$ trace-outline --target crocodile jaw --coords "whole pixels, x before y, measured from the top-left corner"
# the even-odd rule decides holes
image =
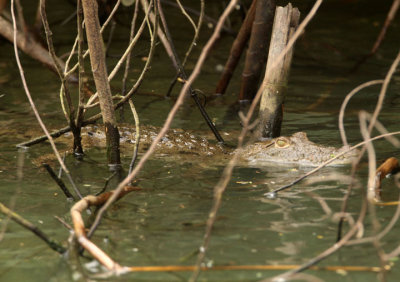
[[[314,143],[307,138],[306,134],[302,132],[298,132],[289,137],[280,137],[264,142],[255,143],[248,146],[242,151],[242,159],[253,165],[265,165],[273,163],[286,164],[314,167],[321,165],[330,159],[349,149],[344,147],[338,149],[334,147],[327,147]],[[349,152],[328,164],[330,166],[336,166],[350,164],[357,154],[354,152]]]

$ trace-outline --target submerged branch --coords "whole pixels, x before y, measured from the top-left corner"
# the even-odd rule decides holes
[[[9,209],[4,205],[0,202],[0,211],[4,214],[23,227],[27,229],[33,233],[46,243],[50,248],[59,253],[62,254],[67,250],[54,240],[51,239],[45,234],[36,226],[16,213]]]
[[[49,164],[45,163],[42,164],[42,165],[48,172],[51,177],[57,184],[63,192],[66,197],[75,201],[75,197],[70,193],[68,189],[65,185],[63,181],[56,175],[54,171]]]

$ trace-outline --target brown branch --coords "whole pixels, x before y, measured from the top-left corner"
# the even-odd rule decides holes
[[[344,121],[343,123],[345,110],[347,106],[347,105],[352,97],[363,89],[367,87],[379,84],[383,84],[384,80],[374,80],[363,83],[355,88],[349,93],[346,96],[341,106],[339,116],[339,128],[343,145],[348,147],[348,144],[344,128]]]
[[[42,164],[42,165],[48,172],[51,177],[57,184],[63,192],[66,197],[75,201],[75,200],[74,196],[70,193],[68,189],[65,185],[63,181],[58,177],[57,176],[51,166],[45,163]]]
[[[48,52],[40,43],[33,39],[33,36],[26,36],[19,31],[17,31],[16,41],[18,48],[31,57],[46,65],[50,69],[56,73],[56,69],[52,59]],[[4,37],[11,42],[14,42],[13,35],[13,26],[2,16],[0,16],[0,35]],[[64,62],[58,58],[57,60],[63,67]]]
[[[103,40],[100,31],[100,26],[98,16],[98,6],[96,1],[82,0],[82,4],[85,21],[86,32],[90,55],[90,59],[93,76],[99,97],[101,113],[106,130],[107,156],[109,165],[120,165],[119,137],[119,133],[115,116],[110,85],[109,85],[105,59],[105,55],[103,47]]]
[[[191,22],[194,28],[195,33],[183,60],[182,65],[183,68],[185,66],[191,52],[196,45],[196,41],[197,41],[204,16],[204,9],[205,7],[204,0],[200,0],[200,12],[197,27],[186,12],[185,8],[182,6],[179,0],[177,0],[177,4],[181,10],[182,12]],[[172,91],[176,83],[180,77],[180,71],[177,71],[177,72],[173,80],[170,85],[170,86],[165,95],[166,97],[170,97]]]
[[[122,81],[121,94],[124,95],[126,94],[126,82],[128,77],[130,65],[131,55],[131,50],[129,50],[126,60],[125,65],[124,73]],[[131,23],[130,36],[130,42],[134,40],[133,39],[135,35],[135,30],[136,22],[139,10],[139,1],[136,1]]]
[[[78,63],[79,67],[78,76],[78,95],[79,99],[78,104],[78,108],[75,121],[76,129],[76,137],[74,134],[74,147],[73,145],[75,155],[82,156],[83,154],[83,150],[81,140],[81,132],[82,124],[84,117],[84,113],[85,99],[84,94],[85,84],[84,79],[85,75],[84,56],[83,58],[84,42],[83,19],[83,11],[82,4],[81,0],[77,0],[77,27],[78,37],[77,35],[78,41]]]
[[[239,97],[239,101],[250,101],[253,99],[257,92],[263,66],[264,66],[268,55],[268,51],[271,35],[271,29],[274,18],[276,3],[275,5],[275,0],[257,0],[255,11],[255,17],[252,26],[248,49],[246,54],[245,65],[242,73]]]
[[[179,108],[182,104],[189,87],[193,82],[198,75],[207,55],[209,52],[212,46],[218,37],[224,21],[229,13],[234,7],[236,1],[232,0],[227,8],[222,15],[214,32],[203,49],[201,54],[195,67],[191,75],[188,80],[183,87],[181,91],[162,128],[159,133],[155,138],[153,142],[148,150],[142,157],[138,163],[133,171],[120,183],[114,193],[102,207],[99,211],[96,217],[94,225],[99,223],[104,213],[108,208],[117,198],[119,194],[124,188],[128,183],[130,183],[153,153],[158,143],[165,134],[169,128]]]
[[[214,188],[214,200],[213,205],[210,211],[202,246],[200,248],[201,252],[199,252],[198,259],[196,265],[197,269],[193,274],[191,280],[195,281],[198,275],[200,266],[203,261],[209,242],[213,225],[215,221],[221,202],[222,196],[228,184],[242,147],[244,142],[245,135],[249,129],[251,118],[260,99],[265,86],[264,82],[258,91],[251,104],[244,120],[242,120],[243,128],[238,138],[238,148],[233,155],[227,166],[226,166],[219,182]],[[323,0],[317,0],[309,13],[302,22],[285,47],[276,59],[267,72],[273,71],[277,65],[284,57],[299,37],[313,17],[321,4]]]
[[[52,34],[47,18],[45,3],[45,0],[40,0],[40,12],[46,36],[47,43],[50,54],[53,60],[59,77],[61,82],[61,99],[66,98],[67,103],[69,112],[66,116],[68,122],[71,128],[74,138],[74,144],[73,148],[75,152],[79,154],[83,154],[82,144],[81,143],[80,128],[77,128],[75,121],[75,110],[68,87],[67,88],[66,79],[62,67],[57,60],[57,57],[55,53],[52,37]]]
[[[228,86],[229,82],[233,75],[234,71],[236,67],[239,62],[241,56],[250,36],[252,26],[254,19],[255,13],[255,9],[257,0],[253,0],[239,31],[234,41],[230,50],[229,56],[225,64],[223,71],[216,87],[215,94],[224,94]]]
[[[370,56],[371,55],[375,54],[382,42],[385,36],[387,30],[394,18],[400,5],[400,0],[393,0],[392,6],[391,7],[388,13],[385,21],[373,47],[370,52]]]
[[[111,81],[117,73],[125,61],[129,56],[132,50],[136,44],[140,37],[143,32],[144,29],[151,10],[151,5],[149,5],[146,10],[146,14],[142,22],[142,23],[133,39],[130,42],[127,48],[122,56],[113,69],[108,77],[108,81],[111,82]],[[86,105],[86,108],[90,106],[94,100],[98,97],[98,93],[95,93],[89,100]],[[149,58],[146,62],[146,64],[144,68],[145,69],[147,70],[146,66],[149,66],[148,65],[151,57],[150,56],[152,53],[154,47],[153,43],[152,44],[153,48],[150,49],[149,54]],[[124,95],[128,97],[129,94]],[[153,34],[152,39],[154,36]],[[143,75],[143,70],[142,73]],[[153,42],[153,38],[152,41]]]
[[[220,271],[243,270],[267,270],[271,271],[296,269],[301,265],[223,265],[219,266],[217,265],[210,267],[202,266],[201,269],[203,271]],[[190,266],[169,265],[167,266],[142,266],[128,267],[128,270],[132,272],[167,272],[171,271],[175,272],[182,271],[193,271],[195,268],[195,266]],[[340,271],[340,270],[353,272],[357,271],[366,272],[380,272],[382,271],[381,267],[359,266],[311,266],[310,269],[320,271],[320,270],[329,271]]]
[[[115,191],[110,191],[97,196],[90,195],[83,198],[79,201],[71,208],[70,212],[74,228],[75,235],[77,239],[81,246],[85,249],[97,260],[105,267],[110,270],[120,273],[124,271],[124,268],[117,263],[113,261],[110,257],[87,238],[83,219],[81,213],[85,210],[91,206],[100,206],[104,204],[112,195],[115,195]],[[121,190],[119,194],[116,198],[119,199],[125,195],[130,192],[139,189],[131,186],[124,186]]]
[[[14,32],[13,33],[14,51],[19,71],[25,92],[36,118],[42,129],[47,137],[56,156],[58,161],[66,174],[75,191],[80,198],[82,197],[73,180],[58,151],[56,147],[54,142],[41,118],[32,98],[27,84],[22,66],[19,57],[17,45],[17,30],[15,17],[14,10],[14,0],[11,0],[11,13],[12,15]]]
[[[77,36],[75,40],[74,44],[70,53],[70,55],[67,61],[65,71],[65,76],[67,77],[70,75],[78,68],[79,64],[80,63],[77,63],[67,72],[68,63],[72,57],[72,56],[74,53],[74,51],[78,43],[79,37]],[[100,33],[103,33],[108,24],[111,20],[116,12],[120,4],[121,0],[118,0],[115,5],[113,9],[106,20],[101,28]],[[84,54],[83,55],[84,59],[89,54],[89,50],[86,50]]]

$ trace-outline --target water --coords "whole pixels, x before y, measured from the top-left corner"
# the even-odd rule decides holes
[[[212,265],[291,264],[302,264],[332,245],[336,240],[337,225],[324,211],[314,195],[323,198],[333,212],[339,211],[349,182],[344,176],[349,175],[350,167],[328,168],[317,174],[323,181],[315,183],[303,182],[270,198],[263,196],[268,192],[290,182],[307,172],[308,168],[276,166],[272,167],[237,167],[224,195],[205,262]],[[324,4],[302,39],[297,43],[285,108],[283,135],[305,130],[312,141],[337,146],[341,142],[337,127],[338,112],[345,95],[358,84],[368,80],[383,78],[398,50],[399,21],[394,21],[376,57],[370,59],[355,73],[347,74],[354,64],[372,45],[391,3],[379,4],[365,1],[357,2],[332,1]],[[124,265],[192,265],[196,258],[195,254],[202,242],[207,216],[212,203],[213,188],[220,178],[223,168],[220,164],[192,162],[183,163],[169,159],[152,158],[139,175],[138,185],[143,190],[133,192],[111,208],[103,220],[93,240],[115,260]],[[13,133],[0,135],[0,201],[31,221],[52,238],[66,244],[70,232],[54,218],[55,214],[70,223],[69,210],[72,204],[66,201],[56,185],[45,172],[32,165],[32,160],[50,150],[47,144],[37,145],[25,152],[18,152],[13,145],[41,133],[24,95],[12,54],[12,46],[3,42],[0,46],[0,95],[0,120],[1,128],[11,128]],[[9,222],[1,216],[1,229],[7,222],[7,229],[0,243],[0,281],[71,281],[76,275],[71,260],[57,255],[36,237],[13,222]],[[161,125],[175,99],[166,100],[162,97],[169,85],[173,70],[160,47],[154,64],[140,92],[134,99],[142,124]],[[23,57],[23,63],[31,91],[44,120],[51,129],[65,126],[58,102],[59,85],[56,76],[28,58]],[[67,164],[83,194],[94,194],[102,189],[106,178],[110,176],[103,151],[95,149],[90,151],[86,162],[78,162],[67,156]],[[240,129],[239,118],[231,109],[240,85],[240,74],[238,70],[226,95],[207,103],[207,110],[219,128],[235,134]],[[380,266],[377,252],[371,244],[344,247],[320,265],[345,265]],[[345,121],[349,142],[354,143],[361,140],[358,122],[358,112],[361,108],[372,112],[380,87],[371,87],[358,94],[349,104]],[[225,35],[214,49],[194,87],[200,89],[207,95],[213,92],[219,73],[214,66],[224,63],[232,38]],[[380,119],[390,131],[398,130],[397,114],[400,109],[399,91],[400,82],[398,71],[387,93]],[[279,271],[215,271],[203,273],[199,281],[255,281],[283,273]],[[174,127],[194,129],[204,133],[207,129],[193,103],[189,100],[174,122]],[[349,272],[307,271],[324,281],[377,281],[377,274],[368,272]],[[158,281],[185,281],[191,274],[183,273],[138,273],[125,275],[113,280]],[[60,54],[67,51],[71,40],[70,27],[55,26],[53,32],[58,41]],[[394,155],[398,157],[398,152],[385,141],[375,142],[378,161]],[[350,201],[349,210],[356,219],[360,208],[362,188],[355,188]],[[385,181],[383,199],[391,202],[399,197],[392,178]],[[398,226],[383,239],[385,252],[389,252],[398,245]],[[379,222],[385,227],[394,213],[396,207],[377,207]],[[127,29],[120,27],[110,53],[118,54],[126,39]],[[182,27],[182,33],[175,32],[176,46],[188,42],[187,34],[190,30],[190,25]],[[365,160],[356,177],[360,187],[366,187],[367,169]],[[396,265],[388,275],[388,281],[397,281],[400,274]],[[208,13],[216,17],[218,5],[210,3]],[[65,18],[68,8],[53,14],[54,18]],[[372,228],[369,218],[365,224],[366,235],[370,235]],[[124,152],[124,167],[128,168],[130,152]],[[139,56],[133,61],[138,70],[143,63]],[[118,81],[111,84],[116,93],[121,89]],[[203,43],[210,31],[205,28],[201,38]],[[181,26],[177,16],[171,27]],[[193,67],[195,59],[190,59],[188,69]],[[98,272],[100,267],[91,265],[92,271]],[[112,180],[109,187],[115,187],[117,180]],[[177,15],[173,10],[167,10],[171,15]],[[82,259],[86,267],[90,260]],[[333,173],[336,180],[328,180]],[[299,6],[303,12],[308,7]]]

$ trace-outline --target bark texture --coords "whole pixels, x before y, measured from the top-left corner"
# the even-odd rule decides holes
[[[108,161],[110,165],[120,164],[119,141],[119,136],[112,99],[111,91],[109,83],[105,60],[105,56],[103,40],[100,31],[100,26],[98,16],[98,8],[97,1],[89,0],[82,0],[82,4],[84,15],[87,40],[89,48],[91,65],[93,76],[98,94],[100,106],[106,134],[107,148]]]
[[[293,51],[293,48],[287,52],[283,60],[276,64],[275,60],[285,48],[290,38],[297,28],[300,16],[300,12],[297,8],[293,8],[290,3],[285,7],[276,7],[274,23],[268,57],[268,62],[266,68],[266,76],[264,79],[264,88],[261,99],[260,106],[260,124],[259,129],[256,134],[258,138],[274,138],[280,136],[283,113],[283,107],[288,78]]]
[[[248,51],[247,50],[245,65],[242,75],[242,82],[239,96],[239,100],[244,101],[250,101],[253,99],[257,92],[262,71],[266,61],[268,52],[269,41],[275,8],[275,0],[257,0],[256,7],[255,17],[252,28],[251,33]]]
[[[250,35],[255,16],[255,11],[257,0],[253,0],[253,1],[248,11],[234,42],[233,43],[231,48],[229,57],[226,63],[222,74],[215,91],[216,94],[224,94],[233,75],[235,69],[239,61]]]

